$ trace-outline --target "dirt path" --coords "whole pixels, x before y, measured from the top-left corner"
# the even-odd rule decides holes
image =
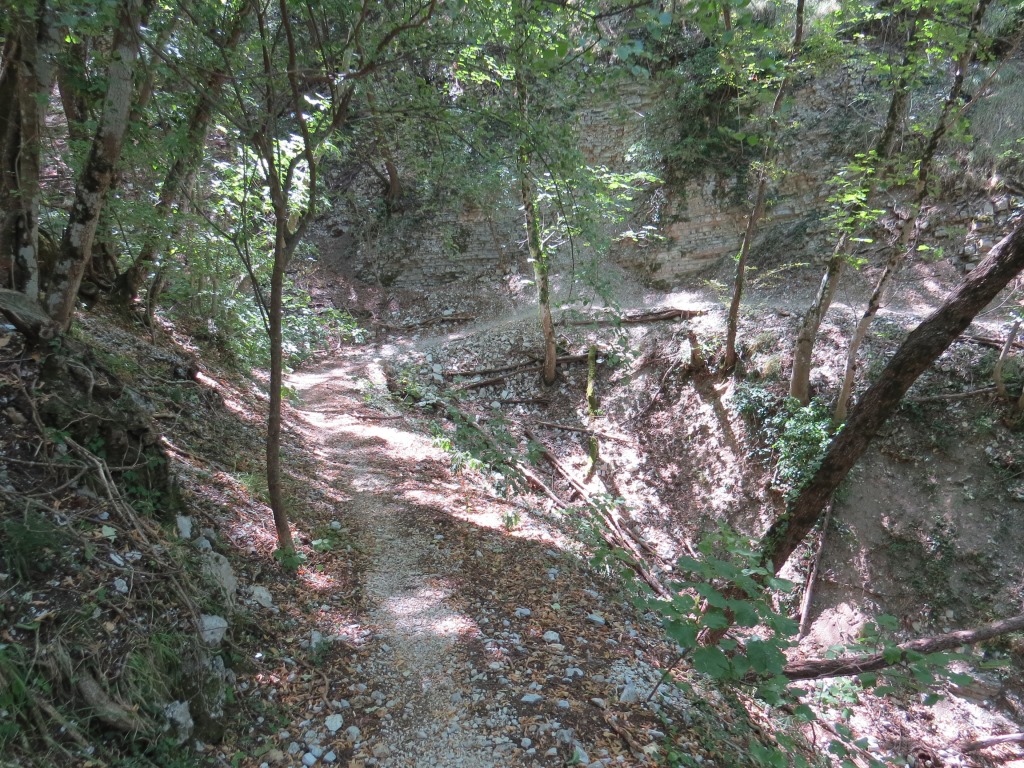
[[[590,748],[579,742],[575,731],[551,715],[578,708],[578,703],[546,701],[542,684],[532,680],[518,691],[499,649],[509,632],[494,632],[494,626],[511,627],[511,620],[496,622],[480,616],[480,606],[466,601],[481,579],[468,566],[485,542],[463,541],[474,550],[448,544],[447,515],[468,499],[455,500],[442,456],[424,435],[411,430],[402,419],[380,418],[389,415],[369,409],[363,401],[366,387],[383,385],[383,374],[373,349],[363,349],[327,369],[293,376],[290,384],[301,397],[305,436],[319,445],[320,458],[337,470],[332,484],[350,497],[339,517],[357,534],[367,565],[361,574],[364,620],[373,633],[372,647],[365,661],[355,669],[363,679],[350,682],[353,713],[344,720],[359,723],[359,732],[338,730],[351,740],[352,765],[477,767],[562,765],[578,746],[582,755]],[[543,596],[545,571],[539,571],[536,594]],[[553,645],[536,636],[538,650],[546,653]],[[522,645],[527,669],[538,661]],[[518,622],[524,626],[531,610],[519,611]]]

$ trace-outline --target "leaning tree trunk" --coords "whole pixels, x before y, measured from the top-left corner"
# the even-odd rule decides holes
[[[789,662],[781,673],[790,680],[804,680],[856,675],[868,672],[878,671],[931,654],[951,650],[962,646],[978,644],[1009,633],[1024,631],[1024,614],[1005,619],[998,620],[971,630],[958,630],[937,636],[907,641],[883,652],[831,659],[815,659]]]
[[[912,331],[874,383],[852,411],[846,424],[831,443],[821,463],[807,484],[790,504],[786,512],[775,521],[761,540],[762,561],[774,572],[778,572],[795,549],[814,526],[835,490],[867,449],[875,434],[895,410],[907,391],[917,379],[970,324],[974,317],[991,302],[1008,283],[1024,270],[1024,222],[998,244],[978,267],[969,274],[938,310]]]
[[[766,176],[767,170],[762,168],[762,175],[758,183],[752,208],[748,218],[736,265],[733,293],[727,318],[727,329],[724,367],[728,370],[735,366],[738,358],[736,347],[738,331],[739,314],[745,283],[746,264],[752,242],[757,230],[757,225],[764,209],[768,181]]]
[[[63,235],[46,305],[47,310],[57,327],[63,331],[70,327],[80,284],[92,254],[93,243],[100,215],[120,156],[134,90],[133,72],[139,49],[139,29],[141,22],[142,0],[123,0],[116,15],[119,23],[114,35],[113,59],[108,70],[108,86],[101,117],[88,159],[76,186],[74,202]]]

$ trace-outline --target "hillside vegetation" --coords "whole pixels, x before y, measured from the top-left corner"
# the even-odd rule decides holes
[[[1024,765],[1024,435],[1024,300],[1024,7],[1004,0],[855,3],[373,2],[199,2],[11,0],[0,17],[0,682],[0,765],[135,766],[969,766]]]

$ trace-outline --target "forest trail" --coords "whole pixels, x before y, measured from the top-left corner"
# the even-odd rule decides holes
[[[361,550],[359,621],[368,637],[361,663],[346,671],[327,670],[333,699],[345,698],[351,709],[340,709],[345,724],[305,754],[291,751],[296,761],[330,748],[350,766],[484,768],[503,766],[561,766],[575,757],[585,765],[637,764],[620,738],[609,740],[603,707],[625,689],[635,694],[642,680],[658,679],[652,667],[633,672],[635,645],[619,644],[617,637],[637,630],[601,609],[618,610],[597,591],[591,577],[573,558],[542,544],[553,539],[536,524],[525,527],[542,542],[512,538],[498,526],[504,501],[481,495],[451,476],[446,456],[389,403],[387,413],[368,407],[367,394],[385,391],[379,346],[342,351],[340,358],[316,370],[294,374],[289,382],[301,401],[298,428],[306,442],[314,446],[329,481],[347,501],[335,514]],[[652,736],[637,732],[636,740],[645,745]],[[309,727],[296,722],[292,734]]]
[[[344,360],[342,366],[293,377],[292,383],[303,400],[307,424],[317,431],[311,435],[323,460],[339,469],[334,483],[352,496],[346,515],[369,559],[370,568],[362,574],[362,588],[367,620],[375,632],[375,647],[364,667],[367,678],[364,692],[377,708],[395,712],[381,719],[381,727],[354,740],[356,761],[362,756],[382,766],[495,766],[506,763],[508,755],[494,756],[494,746],[480,743],[461,718],[457,704],[470,682],[465,662],[460,659],[459,637],[474,634],[474,621],[450,604],[451,591],[461,575],[441,561],[434,538],[409,523],[414,514],[403,500],[403,494],[423,485],[423,479],[400,465],[417,457],[427,458],[435,451],[424,437],[406,430],[398,419],[358,418],[365,410],[360,391],[361,384],[383,384],[383,372],[372,354],[362,353]]]

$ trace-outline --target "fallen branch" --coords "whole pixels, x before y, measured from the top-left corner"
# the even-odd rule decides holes
[[[114,701],[90,673],[79,669],[76,686],[83,699],[90,709],[92,714],[107,726],[124,733],[139,734],[151,733],[153,729],[135,712]]]
[[[456,391],[467,391],[473,389],[489,386],[503,382],[510,376],[543,371],[543,365],[536,365],[527,367],[517,368],[500,375],[478,381],[463,384],[455,388]],[[571,355],[556,358],[556,365],[583,362],[587,360],[587,355]]]
[[[919,404],[923,403],[940,402],[959,400],[981,395],[993,393],[997,391],[997,387],[991,386],[963,392],[935,395],[910,398],[906,398],[905,402]]]
[[[1006,344],[1006,340],[1001,340],[997,338],[974,335],[964,334],[961,338],[966,341],[973,342],[984,346],[988,346],[997,349],[1001,349]],[[1012,348],[1019,349],[1024,349],[1024,342],[1012,342]]]
[[[531,487],[547,496],[555,505],[557,509],[564,510],[569,506],[528,467],[517,461],[511,456],[507,455],[507,451],[502,447],[492,435],[474,420],[452,405],[447,405],[447,414],[452,420],[465,425],[476,431],[497,454],[505,457],[512,468],[520,473]]]
[[[578,326],[585,325],[616,325],[639,324],[680,319],[690,319],[706,314],[703,310],[669,308],[669,309],[648,311],[623,315],[618,317],[596,318],[584,320],[576,320],[570,321],[565,324]]]
[[[600,431],[545,421],[536,421],[535,426],[584,434],[590,436],[599,437],[626,444],[633,443],[627,438]]]
[[[800,619],[797,639],[801,640],[808,634],[810,622],[810,611],[819,568],[826,541],[826,537],[833,509],[831,502],[826,509],[820,537],[811,570],[809,574],[800,610]]]
[[[660,597],[671,599],[671,594],[658,578],[645,566],[646,556],[659,559],[656,552],[640,537],[619,519],[616,512],[593,502],[587,489],[558,460],[528,427],[523,433],[540,448],[540,453],[583,499],[605,522],[611,535],[601,534],[612,547],[624,550],[631,556],[630,566]]]
[[[665,390],[671,376],[678,370],[683,367],[684,362],[678,358],[662,377],[660,384],[653,397],[644,408],[630,420],[637,423],[653,407]],[[687,334],[690,351],[690,359],[684,370],[685,373],[703,368],[705,364],[700,351],[699,342],[694,332],[690,330]]]
[[[1015,733],[995,736],[983,739],[971,741],[957,747],[958,751],[965,753],[982,750],[992,746],[1009,743],[1024,743],[1024,732]]]
[[[791,680],[815,679],[855,675],[865,672],[878,671],[907,661],[910,654],[929,654],[983,642],[998,636],[1024,630],[1024,614],[993,622],[972,630],[960,630],[928,638],[922,638],[900,644],[884,653],[867,654],[850,658],[828,659],[818,659],[791,662],[783,669],[783,674]]]
[[[519,398],[499,399],[495,402],[502,404],[533,404],[546,405],[550,403],[550,400],[546,398],[537,397],[533,398]]]
[[[498,374],[511,372],[528,365],[536,361],[531,360],[499,367],[481,369],[477,369],[466,371],[451,371],[444,373],[445,376],[456,377],[466,377]]]
[[[464,313],[426,319],[426,320],[400,324],[377,323],[378,327],[388,330],[394,330],[398,331],[414,329],[432,325],[450,322],[461,322],[474,320],[476,316]]]

